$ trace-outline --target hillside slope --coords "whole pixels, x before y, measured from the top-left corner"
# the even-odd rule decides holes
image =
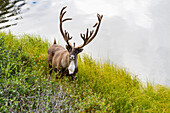
[[[153,85],[148,83],[144,86],[137,77],[131,74],[124,69],[112,64],[106,61],[107,62],[102,63],[93,59],[89,56],[85,54],[78,57],[79,70],[76,81],[72,81],[69,77],[65,77],[61,80],[55,80],[55,73],[50,77],[48,71],[47,52],[50,45],[47,40],[43,40],[38,36],[29,35],[15,36],[9,33],[0,32],[0,100],[0,112],[53,112],[119,112],[128,113],[135,112],[153,112],[166,113],[170,112],[170,89],[167,87],[159,85]]]

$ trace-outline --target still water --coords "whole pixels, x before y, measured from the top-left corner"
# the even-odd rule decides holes
[[[8,32],[9,30],[16,35],[20,35],[26,33],[40,35],[44,38],[47,38],[52,44],[54,37],[63,45],[66,45],[59,31],[59,12],[63,6],[67,6],[67,12],[66,17],[71,17],[74,19],[64,24],[64,28],[68,30],[73,37],[72,42],[76,42],[76,45],[80,45],[82,43],[82,39],[80,37],[80,33],[85,33],[87,27],[91,29],[93,25],[97,22],[97,13],[104,15],[101,26],[96,38],[89,44],[84,48],[84,53],[87,53],[98,59],[109,60],[115,64],[125,68],[131,72],[137,74],[138,76],[143,82],[148,81],[155,84],[170,85],[170,37],[170,0],[101,0],[0,0],[0,30]]]

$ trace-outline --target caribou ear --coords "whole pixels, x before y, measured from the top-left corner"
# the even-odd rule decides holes
[[[69,51],[67,52],[71,52],[72,51],[72,47],[70,45],[66,45],[66,49]]]
[[[82,48],[78,48],[78,53],[82,52],[84,50]]]

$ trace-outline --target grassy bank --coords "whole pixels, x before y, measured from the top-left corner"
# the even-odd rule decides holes
[[[76,81],[71,81],[69,77],[65,77],[61,80],[55,80],[55,73],[53,73],[52,77],[49,76],[48,71],[47,52],[50,45],[47,40],[43,40],[39,37],[31,35],[14,36],[10,33],[6,33],[0,32],[0,112],[42,112],[87,112],[120,112],[124,113],[129,112],[140,112],[138,113],[147,112],[154,112],[166,113],[170,112],[170,89],[167,87],[159,85],[153,85],[149,83],[145,86],[143,86],[136,76],[132,76],[129,72],[122,68],[110,64],[110,62],[106,62],[102,63],[93,59],[85,54],[78,58],[79,70]]]

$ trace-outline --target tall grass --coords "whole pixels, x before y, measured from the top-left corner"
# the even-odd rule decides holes
[[[55,80],[55,72],[51,77],[48,73],[47,51],[50,45],[47,40],[43,40],[38,36],[29,35],[15,36],[9,33],[0,32],[0,84],[0,111],[3,112],[124,112],[140,112],[138,113],[147,112],[154,112],[166,113],[170,112],[170,91],[169,87],[159,85],[155,85],[148,83],[145,85],[142,84],[138,78],[130,73],[125,69],[112,64],[106,61],[107,62],[102,63],[85,54],[83,54],[78,58],[79,70],[76,81],[72,81],[69,77],[65,77],[60,80]]]

